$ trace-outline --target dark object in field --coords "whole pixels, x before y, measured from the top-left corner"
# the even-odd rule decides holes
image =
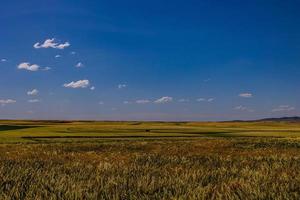
[[[146,129],[145,132],[151,132],[151,130],[150,129]]]
[[[26,125],[28,126],[14,125],[0,125],[0,131],[5,131],[16,130],[21,129],[34,128],[38,126],[30,126]]]

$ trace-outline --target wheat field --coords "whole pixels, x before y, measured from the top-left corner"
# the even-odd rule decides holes
[[[187,122],[183,123],[141,122],[64,122],[22,121],[2,121],[0,127],[0,199],[6,200],[15,199],[65,199],[164,199],[300,199],[300,123],[263,122],[231,122],[205,123]]]

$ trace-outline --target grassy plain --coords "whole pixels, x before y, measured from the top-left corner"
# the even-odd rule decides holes
[[[45,121],[0,121],[0,199],[130,199],[300,199],[300,123],[278,122],[77,122]]]

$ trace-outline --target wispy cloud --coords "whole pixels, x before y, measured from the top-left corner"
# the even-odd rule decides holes
[[[173,101],[173,98],[168,96],[164,96],[166,97],[162,97],[156,100],[154,103],[159,103],[157,104],[164,103],[168,103]]]
[[[33,45],[33,47],[37,49],[42,48],[47,48],[62,49],[66,48],[70,46],[70,43],[69,42],[61,43],[61,44],[57,42],[55,42],[55,38],[51,38],[53,39],[47,39],[42,43],[41,44],[38,42]]]
[[[0,99],[0,103],[3,107],[4,106],[8,104],[12,104],[16,103],[16,100],[11,99],[7,99],[3,100],[5,99]]]
[[[69,83],[64,84],[63,86],[67,88],[75,88],[73,89],[81,88],[87,88],[90,84],[89,80],[80,80],[76,81],[73,81]]]
[[[125,84],[119,84],[118,87],[118,89],[122,89],[127,87],[127,85]]]
[[[89,90],[93,90],[92,91],[96,89],[95,86],[93,86],[89,88],[91,89]]]
[[[295,107],[288,105],[281,105],[276,108],[272,109],[272,112],[287,112],[295,110]]]
[[[49,67],[45,67],[40,70],[45,71],[51,70],[51,68]]]
[[[140,100],[136,100],[136,103],[139,104],[146,104],[151,102],[151,101],[146,99],[142,99]]]
[[[80,68],[84,67],[84,64],[80,62],[78,62],[75,66],[75,67]]]
[[[214,98],[209,98],[208,97],[207,102],[211,102],[215,100]]]
[[[28,103],[39,103],[41,101],[38,99],[32,99],[28,100]]]
[[[8,60],[4,58],[3,59],[2,57],[1,62],[6,62]]]
[[[196,101],[201,102],[212,102],[216,99],[212,98],[199,98],[197,99],[196,100]]]
[[[55,55],[55,58],[58,58],[62,57],[62,56],[58,54],[59,55]]]
[[[246,98],[252,98],[253,96],[253,94],[251,93],[241,93],[240,92],[239,97]]]
[[[34,89],[32,90],[27,92],[27,95],[32,96],[34,96],[38,94],[40,92],[36,89]]]
[[[237,106],[233,109],[236,110],[245,111],[250,112],[254,112],[254,110],[252,109],[250,109],[244,106],[240,105],[238,106]]]

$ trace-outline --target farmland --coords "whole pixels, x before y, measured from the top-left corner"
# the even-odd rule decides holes
[[[0,121],[0,199],[174,199],[300,199],[300,123],[282,122],[110,122],[79,121],[75,122],[63,121]]]

